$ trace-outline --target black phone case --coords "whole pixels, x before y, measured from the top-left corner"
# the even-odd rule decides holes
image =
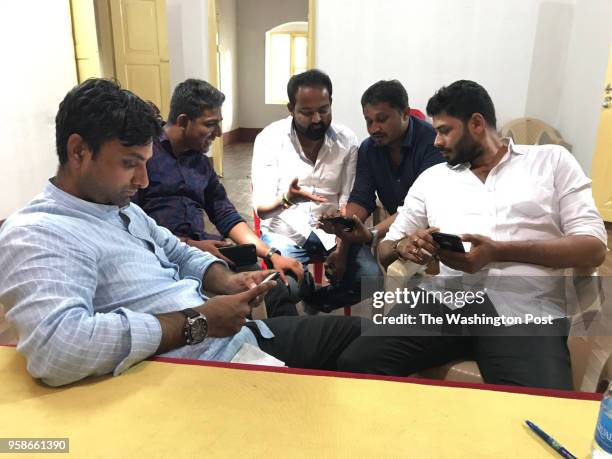
[[[332,217],[328,219],[331,222],[340,224],[350,229],[354,229],[355,227],[355,222],[351,219],[347,217],[341,216],[337,216],[339,217]]]
[[[223,255],[229,259],[238,267],[244,266],[257,263],[256,248],[254,244],[243,244],[227,247],[223,247],[219,248],[219,252]]]
[[[466,253],[462,242],[459,236],[451,234],[436,232],[432,233],[432,237],[434,240],[442,249],[449,250],[461,253]]]

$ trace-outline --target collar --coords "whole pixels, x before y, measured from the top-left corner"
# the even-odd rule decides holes
[[[526,153],[526,150],[523,145],[516,145],[511,137],[504,137],[506,138],[502,138],[502,142],[507,144],[508,148],[508,152],[515,154],[522,155]]]
[[[518,145],[514,144],[513,139],[509,137],[501,138],[503,144],[504,142],[507,146],[507,151],[499,162],[496,167],[505,162],[509,159],[511,155],[522,155],[526,153],[523,145]],[[470,163],[466,162],[465,163],[461,163],[454,166],[450,166],[447,162],[446,164],[449,169],[459,171],[470,167]]]
[[[160,146],[162,151],[167,154],[176,159],[183,156],[189,156],[197,154],[206,155],[203,152],[195,150],[188,150],[184,152],[180,155],[175,155],[172,149],[172,145],[168,136],[164,128],[161,135],[157,137],[156,141]]]
[[[62,190],[52,183],[50,178],[45,187],[43,193],[44,197],[56,202],[61,205],[93,216],[101,219],[106,220],[118,215],[120,211],[124,210],[130,206],[130,204],[121,208],[115,205],[98,204],[83,200]]]

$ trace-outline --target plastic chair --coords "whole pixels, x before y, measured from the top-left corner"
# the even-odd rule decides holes
[[[323,276],[324,270],[322,261],[314,261],[309,264],[313,264],[313,276],[316,284],[321,285],[323,282]],[[254,227],[254,231],[257,237],[260,237],[261,235],[260,219],[255,210],[253,212]],[[344,306],[343,311],[345,316],[351,316],[351,306]],[[267,266],[262,259],[262,267],[267,270]]]
[[[500,133],[502,137],[511,137],[516,144],[534,145],[553,144],[561,145],[571,151],[572,146],[564,140],[559,132],[554,128],[543,121],[538,119],[525,117],[516,119],[509,122],[501,128]]]
[[[571,285],[572,277],[566,277],[566,285],[568,301],[577,305],[580,309],[575,309],[571,319],[571,329],[567,344],[570,353],[574,390],[590,392],[605,390],[612,379],[612,339],[607,336],[597,336],[587,331],[589,324],[596,320],[603,320],[608,319],[602,313],[602,289],[598,275],[596,271],[592,275],[592,281],[581,285]],[[473,360],[466,358],[452,361],[437,367],[428,368],[417,373],[412,376],[461,382],[478,383],[484,382],[477,363]],[[423,273],[423,267],[410,262],[404,262],[396,261],[388,267],[385,278],[385,291],[394,291],[398,288],[404,288],[408,279],[417,273]]]

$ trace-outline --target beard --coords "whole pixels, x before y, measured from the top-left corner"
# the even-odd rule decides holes
[[[470,135],[466,132],[463,135],[452,150],[446,149],[441,150],[442,153],[446,152],[448,153],[455,152],[454,156],[450,158],[445,158],[448,164],[452,166],[467,162],[470,162],[482,154],[483,150],[481,146],[477,142],[472,139]]]
[[[293,119],[293,125],[296,131],[302,135],[313,141],[321,140],[325,135],[331,124],[326,124],[322,122],[317,124],[311,124],[306,128],[299,125]]]

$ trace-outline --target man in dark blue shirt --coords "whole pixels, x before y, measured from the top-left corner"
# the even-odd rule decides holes
[[[324,225],[326,231],[335,233],[340,239],[337,250],[326,262],[333,273],[337,279],[344,275],[346,255],[351,244],[372,244],[384,236],[395,219],[398,206],[402,205],[407,192],[419,175],[428,168],[444,161],[442,155],[433,145],[436,133],[430,124],[411,115],[406,90],[398,80],[378,82],[369,87],[362,96],[361,103],[368,132],[370,137],[364,140],[359,148],[355,182],[346,207],[346,215],[352,217],[356,224],[355,229],[348,232],[339,225]],[[376,194],[385,208],[392,215],[368,230],[363,223],[376,207]]]
[[[224,94],[205,81],[194,79],[188,79],[178,85],[172,96],[169,117],[161,136],[153,141],[153,156],[147,163],[147,171],[149,178],[149,187],[140,190],[133,200],[138,205],[161,226],[165,227],[188,244],[208,252],[232,265],[231,261],[219,252],[219,248],[229,245],[222,239],[227,237],[237,244],[254,244],[258,255],[266,260],[269,267],[279,271],[283,282],[266,296],[266,304],[269,316],[282,315],[297,315],[297,310],[282,291],[287,283],[296,284],[284,274],[290,271],[300,284],[304,275],[304,267],[296,260],[285,256],[259,239],[244,221],[228,198],[226,191],[218,179],[209,159],[205,154],[216,137],[221,135],[221,107],[225,98]],[[205,232],[203,211],[217,228],[222,237]]]

